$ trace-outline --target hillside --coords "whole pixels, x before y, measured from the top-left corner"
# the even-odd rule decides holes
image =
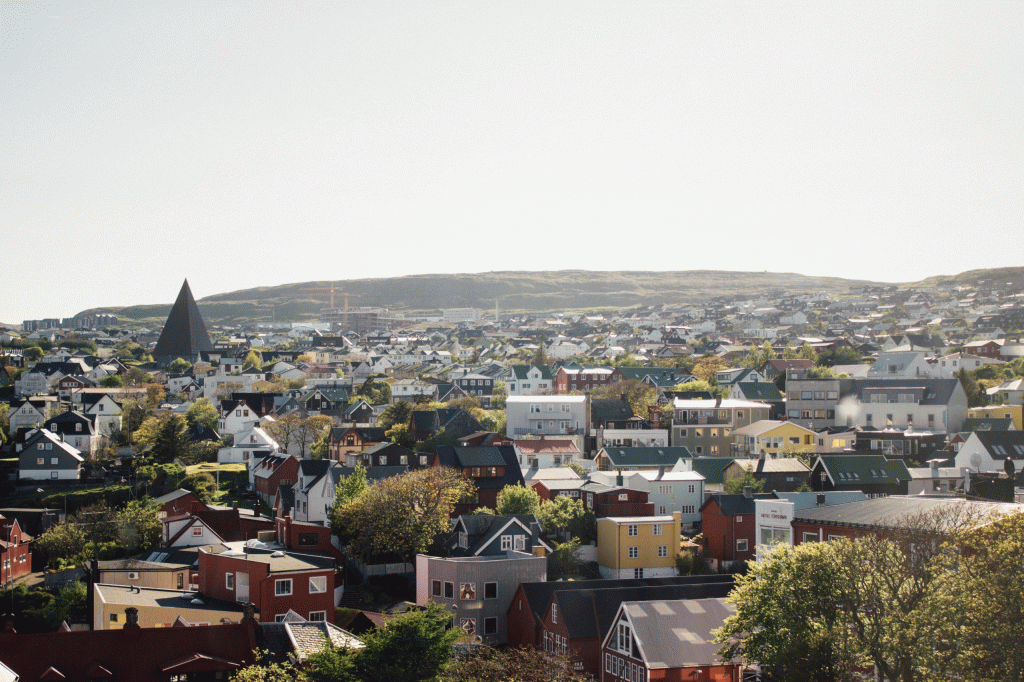
[[[737,272],[706,270],[665,272],[564,270],[541,272],[495,272],[472,274],[441,274],[335,281],[335,306],[342,307],[348,292],[350,307],[371,306],[387,308],[395,312],[411,313],[466,307],[492,311],[497,303],[502,313],[622,309],[646,305],[699,303],[718,296],[743,298],[824,291],[843,294],[851,287],[882,283],[829,277],[813,277],[793,273]],[[314,281],[236,291],[204,297],[197,302],[208,324],[233,324],[277,320],[316,320],[320,309],[328,305],[328,281]],[[953,284],[975,284],[979,281],[1002,282],[1024,282],[1024,268],[1003,268],[930,278],[920,283],[908,283],[901,286]],[[171,307],[170,303],[96,309],[86,312],[110,312],[129,322],[162,325]]]

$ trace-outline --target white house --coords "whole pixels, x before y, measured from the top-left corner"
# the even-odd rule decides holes
[[[584,436],[589,430],[589,401],[587,395],[534,395],[530,396],[509,396],[506,401],[506,436],[516,439],[525,436]]]
[[[254,458],[260,459],[265,455],[280,450],[280,445],[262,429],[256,426],[252,426],[235,434],[234,442],[232,446],[221,448],[218,452],[218,463],[244,463],[251,468],[250,463]]]

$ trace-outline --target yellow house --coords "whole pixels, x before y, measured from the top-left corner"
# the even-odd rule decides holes
[[[241,622],[244,615],[243,605],[199,597],[194,592],[118,585],[94,584],[93,629],[122,629],[126,621],[126,609],[133,606],[138,612],[138,623],[140,627],[170,627],[180,618],[190,625],[216,625],[226,621],[234,623]]]
[[[597,559],[602,578],[618,578],[671,577],[677,575],[676,558],[680,550],[681,512],[673,512],[671,516],[604,517],[597,519]]]
[[[784,451],[788,453],[814,452],[817,433],[792,421],[762,420],[733,431],[733,455],[759,455],[763,453],[778,455]]]
[[[1024,406],[1020,405],[1000,405],[998,406],[990,406],[969,408],[967,412],[967,417],[975,419],[987,419],[1008,418],[1012,420],[1014,430],[1022,430],[1022,422],[1024,422],[1024,416],[1022,413]]]

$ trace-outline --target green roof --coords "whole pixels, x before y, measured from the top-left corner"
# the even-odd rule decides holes
[[[736,460],[730,457],[701,457],[691,460],[693,470],[701,474],[705,479],[706,485],[724,484],[723,470]]]
[[[827,456],[823,455],[819,457],[836,484],[859,483],[895,483],[901,481],[911,481],[911,476],[903,460],[899,459],[888,459],[882,455],[849,455]]]
[[[743,395],[745,400],[775,402],[781,402],[783,397],[777,386],[771,382],[738,382],[736,385]]]
[[[1012,430],[1013,422],[1011,418],[965,418],[962,426],[960,432],[988,431],[1007,431]]]

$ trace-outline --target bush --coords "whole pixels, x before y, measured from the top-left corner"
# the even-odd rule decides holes
[[[679,576],[700,575],[707,574],[711,572],[706,558],[701,550],[696,548],[684,548],[676,558],[676,568]]]

